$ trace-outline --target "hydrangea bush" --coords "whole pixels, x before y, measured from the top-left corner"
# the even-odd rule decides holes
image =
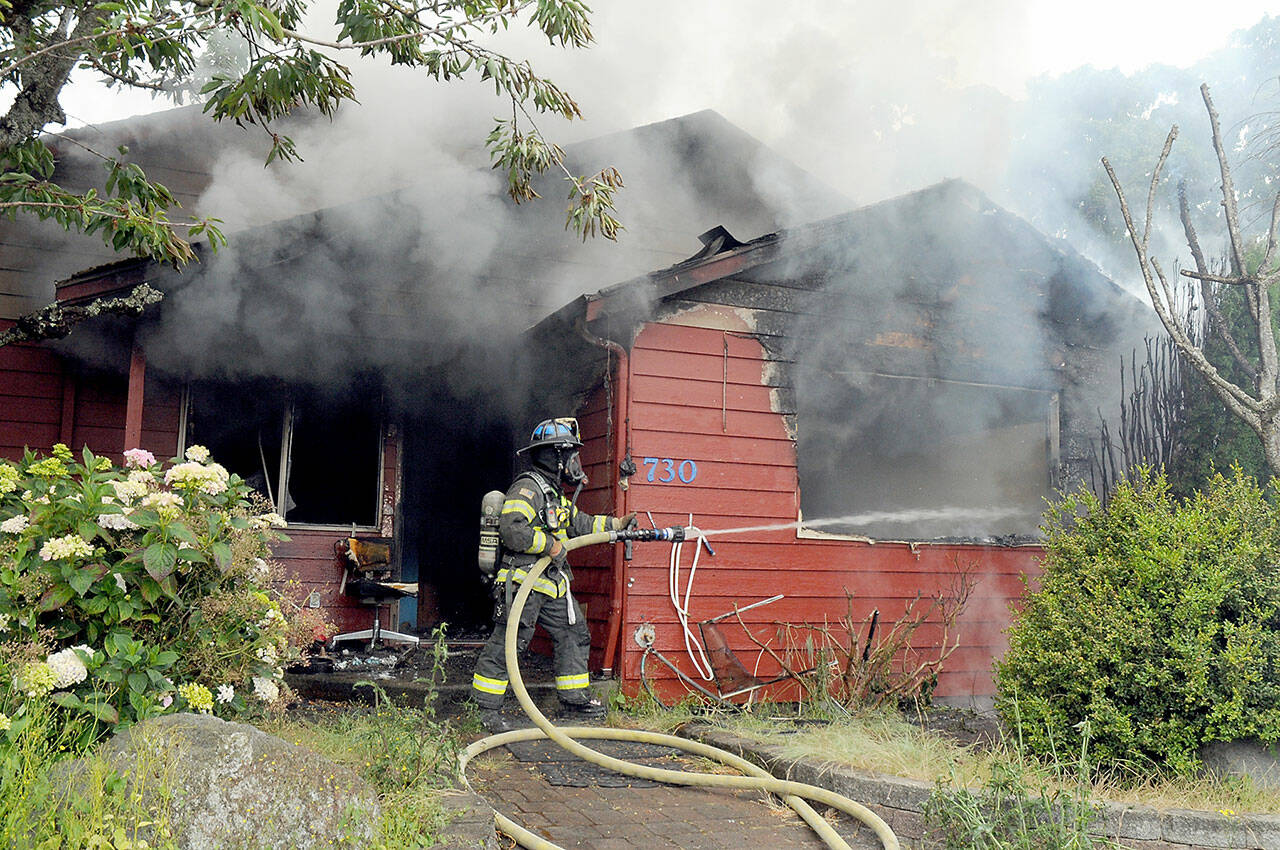
[[[0,461],[0,681],[11,684],[6,693],[0,685],[0,729],[21,725],[27,700],[48,699],[65,711],[96,722],[88,725],[100,734],[115,726],[163,713],[184,710],[234,716],[268,707],[280,698],[283,668],[297,657],[323,623],[309,623],[302,610],[271,589],[270,544],[283,538],[283,520],[237,476],[231,475],[197,445],[166,466],[142,449],[126,451],[123,469],[85,449],[78,464],[69,448],[59,443],[46,458],[28,452],[19,464]]]

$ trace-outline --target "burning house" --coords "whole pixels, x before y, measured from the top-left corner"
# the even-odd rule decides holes
[[[88,322],[61,345],[0,348],[0,451],[9,456],[58,441],[114,455],[136,444],[168,457],[197,442],[273,500],[292,528],[277,556],[300,582],[307,604],[325,608],[344,630],[365,628],[373,612],[348,590],[334,544],[352,537],[388,544],[391,571],[418,591],[385,614],[381,627],[420,632],[446,620],[456,635],[484,630],[491,606],[474,565],[481,496],[510,482],[516,448],[538,418],[574,413],[581,421],[591,483],[580,502],[591,513],[640,511],[647,523],[747,530],[714,538],[694,574],[674,575],[670,550],[655,544],[578,552],[575,587],[593,631],[592,670],[610,670],[631,687],[640,675],[642,633],[690,677],[698,674],[685,626],[773,596],[723,629],[728,647],[763,677],[777,672],[759,644],[782,624],[833,622],[877,610],[889,621],[918,596],[942,591],[963,570],[977,581],[935,693],[963,700],[991,695],[990,667],[1023,577],[1036,571],[1036,527],[1044,497],[1081,478],[1086,446],[1117,361],[1147,324],[1141,307],[1086,263],[960,181],[838,215],[849,204],[710,113],[700,113],[570,150],[590,162],[602,150],[627,174],[630,196],[621,214],[632,231],[628,245],[575,244],[554,209],[512,214],[493,190],[443,171],[403,190],[335,205],[245,231],[228,248],[183,274],[142,260],[119,261],[65,277],[56,298],[70,305],[147,282],[168,294],[159,309],[141,319]],[[649,668],[660,691],[682,691],[674,672]],[[916,635],[924,649],[944,639],[935,623]],[[785,203],[765,187],[788,187]]]

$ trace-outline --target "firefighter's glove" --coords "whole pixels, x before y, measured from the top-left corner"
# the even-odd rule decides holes
[[[623,516],[612,518],[613,530],[618,531],[629,529],[635,527],[637,523],[636,519],[637,515],[636,512],[631,512]]]

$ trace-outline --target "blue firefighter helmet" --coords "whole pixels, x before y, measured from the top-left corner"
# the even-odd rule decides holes
[[[551,447],[559,449],[575,449],[582,446],[577,419],[570,417],[560,417],[544,420],[536,425],[533,431],[528,445],[518,450],[519,454],[543,447]]]

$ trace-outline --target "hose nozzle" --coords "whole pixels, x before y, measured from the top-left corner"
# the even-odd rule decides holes
[[[612,541],[630,541],[651,542],[658,541],[683,542],[686,538],[686,531],[685,527],[675,526],[677,527],[643,529],[639,528],[611,531]]]

